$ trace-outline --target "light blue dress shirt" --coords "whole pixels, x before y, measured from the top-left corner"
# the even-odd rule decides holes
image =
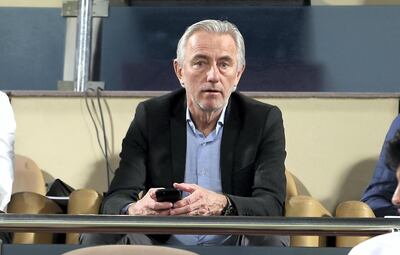
[[[222,193],[220,169],[220,151],[226,106],[225,106],[215,128],[206,138],[201,132],[197,130],[194,123],[191,118],[189,109],[186,110],[187,132],[186,165],[185,166],[185,183],[197,184],[204,188],[218,193]],[[230,235],[172,235],[166,244],[177,245],[213,245],[226,244],[227,240],[231,240]],[[188,194],[184,192],[183,196],[187,196]]]

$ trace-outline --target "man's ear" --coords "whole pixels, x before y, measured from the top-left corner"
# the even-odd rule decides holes
[[[239,84],[239,82],[243,73],[245,69],[245,65],[244,65],[240,67],[239,67],[237,71],[236,78],[236,84]]]
[[[179,60],[175,59],[173,61],[174,70],[177,77],[180,83],[182,84],[183,82],[182,78],[183,78],[182,72],[182,68],[178,62],[178,61]]]

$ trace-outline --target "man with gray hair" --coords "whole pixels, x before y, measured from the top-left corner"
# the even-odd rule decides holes
[[[139,104],[135,116],[123,141],[119,167],[101,206],[101,213],[106,214],[149,215],[168,216],[172,215],[207,216],[283,216],[286,181],[284,171],[284,161],[286,156],[284,130],[281,112],[277,107],[259,102],[235,91],[245,68],[245,49],[243,37],[237,27],[228,21],[210,20],[203,20],[188,27],[179,42],[177,48],[177,57],[173,63],[176,75],[183,88],[163,96],[150,99]],[[85,244],[123,243],[138,244],[204,245],[285,245],[281,239],[273,237],[258,237],[223,235],[152,235],[128,234],[124,235],[84,234],[80,240]],[[174,188],[184,194],[177,201],[160,201],[156,193],[165,188]],[[141,198],[139,192],[144,194]]]

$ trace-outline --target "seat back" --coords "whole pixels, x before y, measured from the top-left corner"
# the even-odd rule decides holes
[[[310,196],[306,196],[298,195],[290,198],[286,203],[286,212],[285,216],[290,217],[332,217],[331,213],[318,201]],[[290,245],[294,247],[315,247],[326,246],[326,238],[321,236],[291,236]]]
[[[55,203],[46,197],[45,196],[46,190],[44,178],[41,170],[33,160],[25,156],[16,154],[15,157],[15,172],[13,186],[13,193],[10,201],[7,207],[7,211],[10,213],[25,214],[53,214],[62,212],[61,208]],[[13,234],[13,243],[18,244],[45,243],[52,243],[53,239],[53,234],[49,233],[22,233],[18,232]]]
[[[285,171],[286,181],[286,200],[290,199],[291,197],[299,195],[298,194],[298,192],[294,177],[291,173],[291,172],[286,169]]]
[[[291,172],[286,169],[285,172],[287,182],[286,186],[286,190],[285,217],[332,217],[331,213],[317,200],[309,196],[299,195],[295,178],[291,173]],[[322,236],[290,236],[290,246],[297,247],[317,247],[326,246],[326,237]]]
[[[31,214],[54,214],[62,212],[61,208],[51,200],[46,197],[42,195],[31,192],[21,192],[12,194],[10,203],[8,205],[8,213]],[[53,233],[26,233],[18,232],[13,234],[13,244],[36,244],[41,243],[41,244],[53,242]]]
[[[375,215],[370,207],[366,203],[359,201],[346,201],[341,203],[336,207],[336,211],[335,216],[341,218],[349,217],[354,218],[375,218]],[[370,238],[371,237],[365,236],[336,236],[336,247],[353,247],[358,244]]]
[[[41,170],[33,160],[25,156],[20,155],[16,154],[15,157],[15,171],[14,176],[13,189],[12,193],[25,192],[25,191],[32,192],[43,195],[46,193],[46,188],[44,178]]]
[[[102,196],[94,190],[88,189],[79,189],[81,190],[76,190],[71,193],[69,197],[68,208],[68,214],[74,215],[85,214],[98,214],[100,206],[102,200]],[[66,238],[66,244],[79,244],[79,233],[67,233]]]
[[[195,255],[199,254],[190,251],[174,248],[162,246],[133,245],[105,245],[101,246],[96,246],[83,248],[74,250],[63,254],[64,255],[107,255],[111,254],[126,255],[169,255]]]

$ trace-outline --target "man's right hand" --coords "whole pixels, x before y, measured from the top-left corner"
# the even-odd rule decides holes
[[[157,203],[155,191],[161,188],[151,188],[142,199],[138,200],[136,203],[132,203],[128,208],[128,214],[131,215],[135,216],[146,215],[170,215],[170,210],[173,206],[173,204],[169,202],[158,202]]]

